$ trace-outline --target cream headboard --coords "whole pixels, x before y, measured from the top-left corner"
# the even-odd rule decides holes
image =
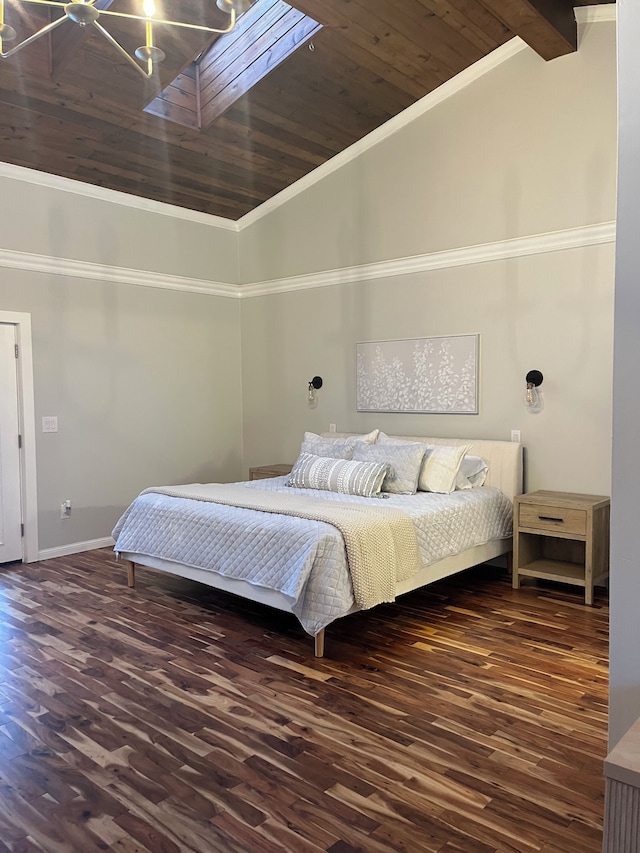
[[[488,474],[484,485],[496,487],[502,490],[507,497],[512,500],[523,491],[523,449],[521,444],[516,442],[484,439],[474,439],[440,438],[420,436],[398,436],[394,435],[393,438],[432,444],[451,445],[472,444],[468,454],[479,456],[486,460],[488,465]],[[353,433],[321,433],[327,437],[346,437]]]

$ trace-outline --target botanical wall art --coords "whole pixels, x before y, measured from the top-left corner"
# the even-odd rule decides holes
[[[478,379],[477,374],[479,335],[455,335],[391,341],[364,342],[356,344],[357,372],[357,410],[375,412],[478,414]]]

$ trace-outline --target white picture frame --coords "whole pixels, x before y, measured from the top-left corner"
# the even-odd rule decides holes
[[[464,334],[397,340],[362,342],[356,343],[356,409],[360,412],[381,412],[435,414],[478,414],[478,370],[479,334]]]

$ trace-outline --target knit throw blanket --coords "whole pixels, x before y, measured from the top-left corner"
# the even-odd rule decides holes
[[[355,599],[359,608],[366,609],[395,599],[396,583],[413,576],[421,565],[414,525],[409,516],[397,509],[386,506],[331,501],[281,492],[260,490],[235,484],[214,484],[193,484],[177,487],[151,487],[141,494],[157,493],[169,496],[212,502],[271,513],[290,515],[331,524],[340,531],[344,539]]]

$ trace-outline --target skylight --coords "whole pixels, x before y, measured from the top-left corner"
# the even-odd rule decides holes
[[[240,16],[233,31],[219,37],[158,96],[145,107],[145,111],[193,128],[206,128],[258,82],[321,29],[320,24],[282,0],[257,0],[249,10]]]

